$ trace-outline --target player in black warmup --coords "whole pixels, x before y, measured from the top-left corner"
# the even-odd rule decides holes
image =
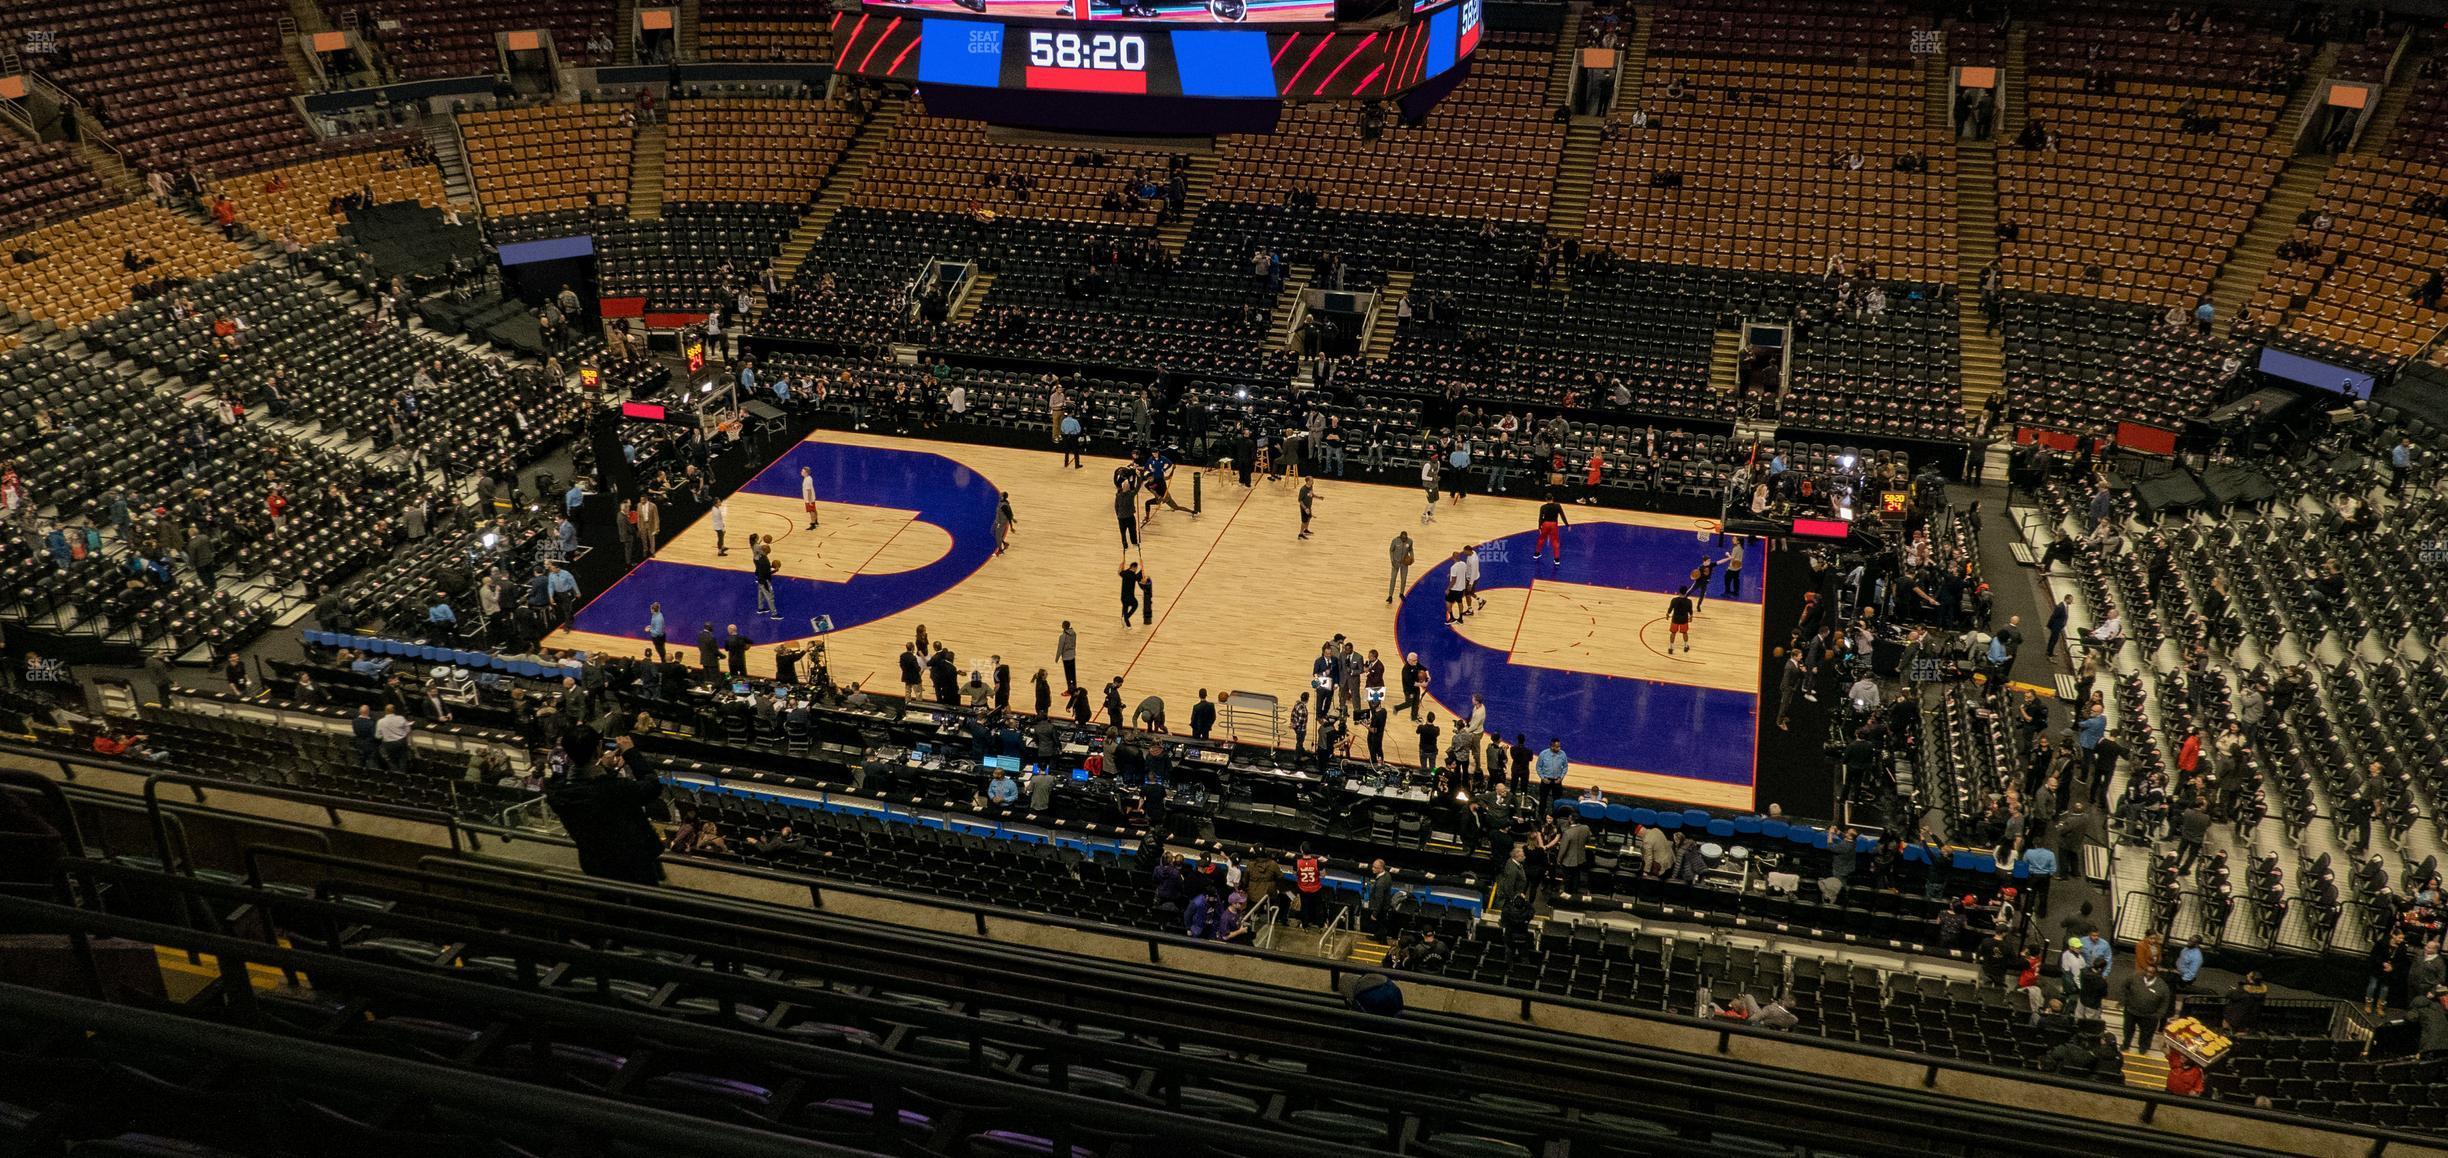
[[[1671,599],[1669,607],[1669,639],[1667,651],[1671,655],[1676,640],[1681,639],[1685,653],[1690,650],[1689,634],[1694,608],[1693,598],[1685,594],[1677,594]]]

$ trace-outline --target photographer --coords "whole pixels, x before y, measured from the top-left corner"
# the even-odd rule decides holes
[[[660,884],[663,875],[659,861],[661,843],[646,811],[660,800],[663,787],[655,772],[624,737],[610,743],[593,763],[574,767],[569,775],[547,788],[546,802],[578,848],[580,870],[591,877],[644,885]]]

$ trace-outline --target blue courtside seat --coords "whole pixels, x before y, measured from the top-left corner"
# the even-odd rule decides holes
[[[1734,836],[1737,830],[1731,821],[1722,819],[1713,819],[1706,824],[1705,830],[1709,836],[1722,839]]]

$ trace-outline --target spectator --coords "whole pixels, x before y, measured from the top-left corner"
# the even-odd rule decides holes
[[[594,761],[578,766],[547,789],[545,801],[577,847],[581,871],[592,877],[641,885],[656,885],[663,879],[659,856],[661,844],[645,811],[662,797],[662,783],[653,766],[637,756],[625,737]]]
[[[2155,967],[2145,966],[2127,975],[2119,991],[2124,1017],[2123,1046],[2127,1051],[2148,1050],[2170,1008],[2173,992]]]
[[[397,704],[386,704],[383,716],[375,723],[375,731],[384,764],[391,772],[406,773],[409,763],[411,721],[402,714]]]

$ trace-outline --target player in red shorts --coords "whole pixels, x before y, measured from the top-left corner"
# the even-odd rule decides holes
[[[1669,622],[1669,639],[1667,651],[1671,655],[1676,640],[1681,639],[1685,653],[1690,650],[1689,631],[1694,609],[1692,599],[1686,594],[1677,593],[1670,602],[1668,618]]]
[[[1538,530],[1533,559],[1538,561],[1545,552],[1553,551],[1555,565],[1561,567],[1561,544],[1560,529],[1569,523],[1560,504],[1551,494],[1541,506],[1538,515]]]

